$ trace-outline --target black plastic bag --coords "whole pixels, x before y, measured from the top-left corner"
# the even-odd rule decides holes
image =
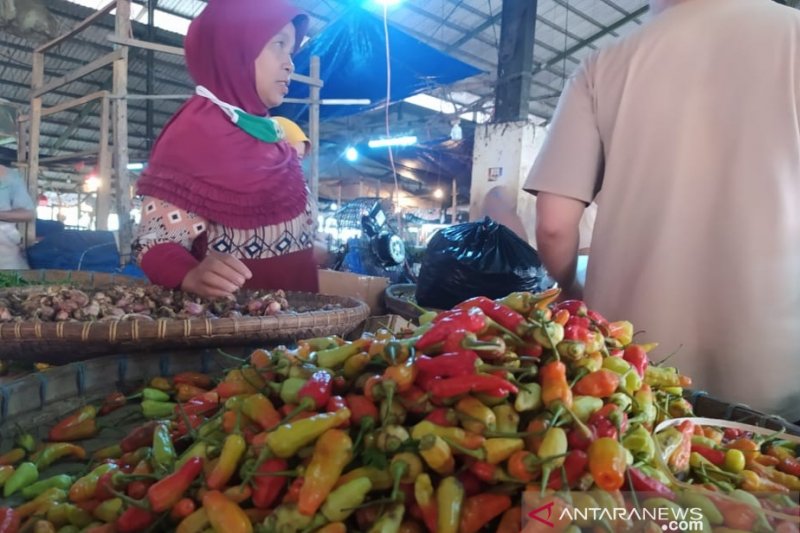
[[[508,228],[495,222],[487,217],[484,221],[461,224],[440,230],[431,240],[424,255],[417,283],[416,298],[419,305],[442,309],[448,309],[469,298],[479,295],[497,299],[516,291],[542,291],[553,286],[554,282],[548,275],[535,250],[525,241]]]

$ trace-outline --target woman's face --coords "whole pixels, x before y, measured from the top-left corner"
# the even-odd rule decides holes
[[[277,107],[281,104],[288,91],[290,81],[289,79],[294,70],[294,66],[291,55],[295,45],[295,26],[290,22],[267,43],[255,61],[256,85],[258,94],[262,102],[269,108]]]

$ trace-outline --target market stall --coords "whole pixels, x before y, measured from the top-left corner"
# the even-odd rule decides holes
[[[0,477],[4,531],[244,531],[417,531],[446,532],[571,530],[600,527],[610,531],[661,530],[665,525],[691,523],[705,531],[720,527],[748,531],[792,531],[798,521],[798,427],[761,417],[753,421],[773,429],[743,425],[720,419],[698,419],[688,398],[691,378],[647,356],[654,345],[635,343],[633,323],[607,320],[578,301],[556,303],[558,289],[539,294],[515,293],[500,299],[472,298],[447,311],[422,313],[415,322],[394,331],[379,327],[354,336],[295,337],[291,343],[238,350],[165,351],[132,357],[122,354],[59,367],[0,387]],[[621,509],[612,516],[586,515],[594,508]]]

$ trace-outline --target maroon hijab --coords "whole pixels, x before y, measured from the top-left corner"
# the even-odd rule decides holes
[[[232,123],[220,108],[204,97],[192,96],[165,125],[154,147],[147,167],[138,182],[138,193],[166,200],[185,210],[233,228],[247,229],[284,222],[301,214],[306,209],[307,195],[300,163],[288,143],[266,143],[251,136]],[[267,115],[267,110],[257,94],[254,62],[268,41],[290,22],[295,23],[298,47],[307,29],[308,18],[285,0],[209,0],[207,7],[192,23],[185,40],[186,60],[189,72],[196,83],[205,86],[221,100],[255,115]]]

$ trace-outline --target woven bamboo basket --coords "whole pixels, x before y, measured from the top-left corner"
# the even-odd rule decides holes
[[[286,297],[292,309],[310,309],[304,312],[287,312],[272,316],[207,319],[208,318],[103,321],[89,322],[53,322],[31,321],[0,324],[0,358],[32,360],[45,363],[60,364],[111,354],[194,347],[212,347],[252,345],[265,342],[290,342],[298,338],[348,334],[366,320],[369,314],[369,307],[361,301],[347,297],[288,292]],[[70,279],[71,283],[81,288],[95,288],[129,282],[118,277],[74,271]],[[66,277],[51,273],[38,274],[45,282],[68,282]]]
[[[147,282],[142,279],[118,274],[83,271],[53,270],[44,269],[40,270],[22,270],[18,271],[0,270],[1,274],[16,276],[30,284],[12,288],[0,287],[0,293],[10,290],[24,290],[40,287],[44,285],[62,284],[85,288],[102,288],[117,285],[143,285]]]
[[[41,372],[36,372],[0,385],[0,453],[12,448],[17,424],[41,439],[46,437],[48,429],[59,419],[83,405],[98,401],[111,392],[118,390],[127,393],[140,387],[154,376],[171,376],[184,371],[194,371],[217,375],[239,363],[211,349],[176,350],[158,353],[113,355],[51,368]],[[109,423],[99,437],[79,443],[90,451],[98,449],[118,441],[134,423],[129,421],[116,427],[114,423]],[[139,408],[134,402],[125,408],[108,416],[106,421],[113,422]],[[251,351],[233,348],[232,353],[245,358]],[[64,471],[80,467],[77,463],[63,465]],[[54,468],[53,473],[62,473]]]

